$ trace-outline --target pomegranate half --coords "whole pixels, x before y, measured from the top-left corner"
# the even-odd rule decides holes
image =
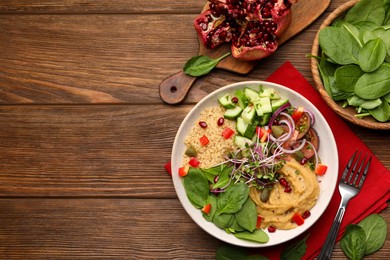
[[[231,50],[233,57],[246,61],[258,60],[266,57],[275,52],[278,47],[278,39],[286,30],[291,22],[291,5],[299,0],[209,0],[209,8],[194,19],[194,26],[203,44],[206,48],[213,49],[225,43],[231,42]]]

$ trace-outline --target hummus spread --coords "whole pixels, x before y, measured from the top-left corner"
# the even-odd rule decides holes
[[[261,191],[252,187],[250,191],[250,196],[257,206],[257,212],[263,219],[261,223],[261,228],[265,228],[271,226],[284,230],[296,228],[298,226],[292,221],[292,217],[296,211],[302,214],[307,210],[310,210],[316,203],[319,193],[319,186],[316,175],[313,171],[293,159],[292,159],[286,163],[280,171],[280,175],[286,179],[292,190],[290,193],[284,192],[284,187],[278,182],[271,190],[269,198],[267,202],[261,202],[260,197]]]

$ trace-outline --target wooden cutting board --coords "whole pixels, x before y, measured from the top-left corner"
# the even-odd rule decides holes
[[[328,7],[331,0],[301,0],[292,6],[292,21],[289,27],[279,40],[279,46],[299,33],[316,20]],[[192,76],[187,75],[182,71],[181,71],[163,80],[160,84],[159,89],[161,98],[165,103],[172,104],[177,104],[183,101],[191,87],[197,78]],[[226,70],[244,75],[252,71],[261,60],[257,61],[241,61],[235,58],[230,55],[218,63],[217,68]],[[217,58],[230,51],[230,44],[226,44],[215,49],[206,49],[200,41],[199,43],[199,55],[206,55],[213,58]],[[208,4],[206,4],[203,10],[208,9]]]

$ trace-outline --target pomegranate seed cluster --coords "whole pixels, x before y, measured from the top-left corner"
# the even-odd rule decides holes
[[[235,58],[246,60],[253,60],[260,59],[269,55],[275,51],[278,46],[277,39],[282,35],[289,25],[291,21],[291,14],[290,14],[292,2],[296,2],[298,0],[209,0],[209,9],[198,16],[194,21],[194,25],[205,47],[212,49],[224,43],[231,42],[232,46],[232,53]]]

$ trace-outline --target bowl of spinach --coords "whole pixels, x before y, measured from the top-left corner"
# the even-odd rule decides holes
[[[337,113],[347,121],[360,126],[373,129],[390,129],[390,0],[352,0],[335,9],[323,22],[314,40],[311,56],[311,68],[314,81],[319,92],[328,105]]]

